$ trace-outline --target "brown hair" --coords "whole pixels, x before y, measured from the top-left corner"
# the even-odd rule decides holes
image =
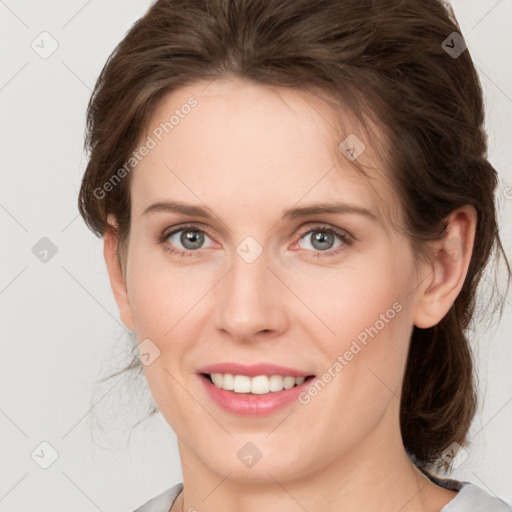
[[[394,148],[388,155],[389,180],[399,198],[406,231],[417,254],[426,253],[427,242],[443,238],[448,215],[459,206],[471,204],[478,213],[475,242],[467,276],[461,291],[447,315],[435,326],[428,329],[413,328],[403,385],[400,416],[403,444],[422,466],[450,467],[441,454],[453,441],[466,446],[469,427],[476,410],[477,396],[471,350],[467,334],[474,318],[477,287],[492,252],[504,257],[509,285],[510,268],[499,237],[494,200],[498,174],[488,160],[481,86],[468,50],[454,56],[442,41],[450,41],[449,48],[463,44],[452,35],[461,32],[450,6],[435,0],[159,0],[136,22],[110,56],[97,81],[88,107],[86,145],[90,157],[79,195],[79,212],[97,236],[104,236],[107,214],[114,214],[117,224],[119,262],[124,265],[130,226],[130,172],[105,194],[98,192],[129,159],[140,140],[159,101],[170,92],[194,82],[235,75],[261,84],[328,93],[358,116],[374,116]],[[127,369],[141,369],[135,358]]]

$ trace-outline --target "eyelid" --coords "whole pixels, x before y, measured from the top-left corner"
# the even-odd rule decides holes
[[[203,232],[207,235],[212,239],[215,238],[210,234],[209,229],[207,226],[201,223],[193,222],[195,223],[188,223],[176,225],[164,230],[161,235],[157,235],[157,241],[162,242],[166,241],[169,237],[177,232],[188,229],[192,231],[199,231]]]
[[[199,222],[193,222],[191,223],[179,224],[163,231],[163,233],[159,239],[166,239],[167,238],[176,232],[188,228],[194,230],[194,229],[202,231],[207,234],[210,238],[214,239],[209,230],[208,226]],[[316,228],[321,228],[330,229],[341,234],[345,234],[350,238],[355,241],[358,239],[345,229],[337,227],[331,224],[319,221],[310,221],[301,231],[299,238],[310,231]]]
[[[310,222],[304,229],[299,236],[299,239],[302,239],[303,236],[311,231],[315,231],[315,230],[319,231],[323,229],[327,231],[331,231],[335,233],[339,236],[345,237],[353,241],[358,240],[351,233],[344,229],[325,222]]]

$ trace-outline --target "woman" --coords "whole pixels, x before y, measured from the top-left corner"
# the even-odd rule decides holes
[[[505,511],[511,507],[474,484],[438,477],[434,468],[449,469],[457,452],[462,453],[477,404],[467,327],[473,318],[476,289],[492,251],[504,254],[497,228],[494,199],[498,176],[487,159],[482,93],[472,61],[452,12],[439,1],[158,0],[119,43],[101,73],[89,105],[87,144],[90,156],[80,193],[79,209],[88,226],[104,240],[104,253],[113,292],[124,324],[137,335],[140,360],[157,407],[177,436],[184,481],[142,505],[138,511],[289,511]]]

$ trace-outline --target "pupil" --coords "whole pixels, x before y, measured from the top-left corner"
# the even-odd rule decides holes
[[[180,240],[184,247],[188,249],[196,249],[200,247],[203,243],[204,235],[201,233],[194,231],[184,231],[181,236]]]

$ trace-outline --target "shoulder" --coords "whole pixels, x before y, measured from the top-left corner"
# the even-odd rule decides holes
[[[491,495],[475,484],[468,482],[460,482],[460,489],[458,493],[440,512],[512,512],[512,506],[501,499]]]
[[[136,509],[134,512],[168,512],[174,501],[183,488],[183,483],[179,483],[174,486],[168,489],[162,493],[149,500]]]
[[[437,475],[419,463],[417,458],[408,451],[407,454],[411,460],[421,472],[425,474],[432,482],[441,487],[449,490],[458,491],[457,495],[442,508],[439,512],[512,512],[512,505],[497,497],[493,496],[485,491],[477,485],[467,481],[462,481]]]

